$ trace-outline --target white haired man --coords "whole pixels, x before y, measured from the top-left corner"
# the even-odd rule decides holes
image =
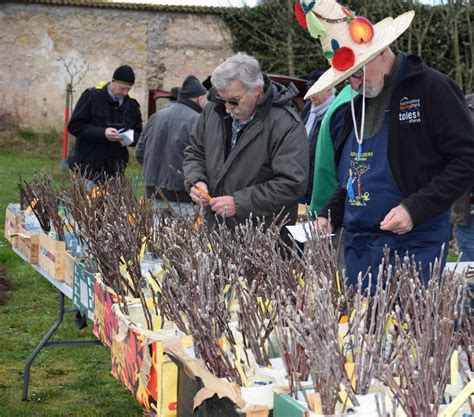
[[[290,223],[295,223],[298,201],[306,191],[309,165],[308,150],[305,128],[298,113],[291,106],[292,96],[284,86],[274,83],[261,72],[258,60],[244,53],[238,53],[225,61],[214,70],[211,80],[213,86],[208,97],[209,103],[200,117],[191,137],[191,143],[185,150],[184,171],[193,201],[206,207],[208,222],[213,222],[216,214],[224,217],[228,225],[233,226],[244,221],[250,216],[264,217],[269,221],[284,208],[284,214],[288,214]]]

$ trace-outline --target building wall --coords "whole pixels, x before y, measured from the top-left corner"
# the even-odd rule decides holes
[[[122,64],[132,65],[136,75],[136,83],[130,94],[139,101],[145,120],[148,106],[148,90],[154,88],[169,89],[180,84],[187,75],[193,74],[203,81],[221,61],[232,54],[230,33],[218,15],[195,13],[178,13],[81,7],[22,4],[12,2],[0,4],[0,123],[9,123],[36,131],[61,130],[63,123],[67,82],[74,83],[74,104],[85,89],[104,81],[109,81],[115,68]]]

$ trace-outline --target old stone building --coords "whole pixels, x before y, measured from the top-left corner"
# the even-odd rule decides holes
[[[0,123],[9,123],[36,131],[61,129],[63,123],[67,82],[74,84],[74,104],[84,89],[109,80],[115,68],[122,64],[129,64],[135,69],[136,83],[131,94],[140,102],[145,119],[148,106],[148,90],[156,88],[168,89],[180,84],[186,75],[192,73],[204,80],[222,60],[233,53],[230,32],[220,18],[223,9],[207,7],[148,5],[129,3],[113,3],[105,1],[65,0],[25,0],[0,2]]]

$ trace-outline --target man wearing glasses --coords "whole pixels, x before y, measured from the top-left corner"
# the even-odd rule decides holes
[[[225,218],[227,224],[233,226],[244,221],[251,215],[266,218],[268,222],[283,209],[292,224],[296,220],[298,200],[303,196],[306,190],[309,165],[308,148],[304,126],[298,113],[291,107],[292,95],[284,86],[274,83],[262,73],[256,59],[244,53],[238,53],[225,61],[214,70],[211,80],[213,86],[209,95],[209,103],[201,115],[191,137],[190,145],[185,149],[184,172],[192,201],[207,208],[207,222],[215,222],[214,213]]]
[[[464,192],[472,187],[474,175],[474,128],[462,93],[454,81],[424,64],[420,57],[392,50],[390,45],[409,28],[415,12],[409,11],[395,18],[386,18],[374,25],[365,18],[356,17],[343,6],[333,1],[311,3],[311,13],[319,19],[322,27],[320,41],[331,66],[310,89],[306,98],[347,80],[354,93],[343,115],[343,122],[334,144],[335,162],[339,185],[327,204],[319,211],[318,225],[334,230],[343,224],[345,228],[345,258],[349,284],[358,285],[359,274],[365,275],[368,269],[376,276],[386,247],[390,247],[392,258],[395,251],[402,257],[406,254],[414,259],[414,264],[426,283],[430,277],[430,266],[440,256],[442,245],[447,253],[450,232],[450,205]]]
[[[79,168],[81,172],[88,180],[101,182],[106,176],[113,176],[123,171],[128,163],[128,151],[127,146],[135,146],[138,141],[142,128],[142,118],[138,102],[128,95],[135,81],[135,76],[132,68],[127,65],[122,65],[115,70],[111,81],[100,88],[89,88],[81,96],[74,110],[68,126],[69,132],[77,138],[74,149],[68,160],[68,164],[71,169]],[[128,135],[125,139],[123,133],[128,131]]]

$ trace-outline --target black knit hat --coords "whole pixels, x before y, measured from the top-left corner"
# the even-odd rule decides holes
[[[312,86],[322,75],[324,72],[324,71],[317,69],[310,72],[307,77],[306,85],[308,88]]]
[[[195,98],[207,94],[207,90],[197,78],[192,75],[188,75],[184,81],[179,91],[179,97],[184,98]]]
[[[114,72],[112,80],[116,82],[132,86],[134,84],[135,80],[135,75],[133,70],[130,66],[126,65],[121,65],[123,66],[118,67]]]

